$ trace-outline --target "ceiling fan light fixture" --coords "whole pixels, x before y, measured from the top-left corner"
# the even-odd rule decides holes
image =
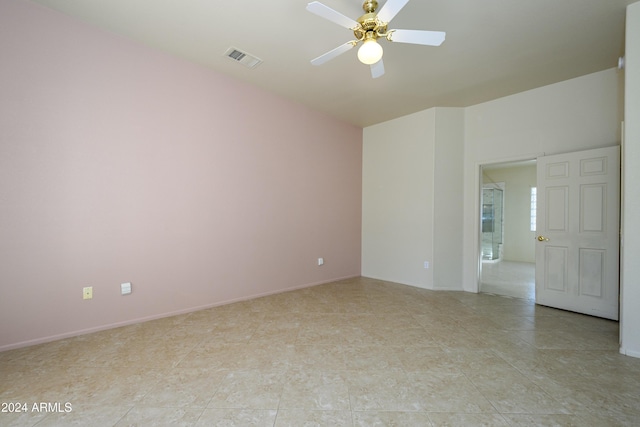
[[[446,34],[440,31],[406,30],[388,29],[389,23],[410,0],[385,0],[381,9],[377,13],[378,0],[364,0],[363,7],[365,13],[356,20],[350,18],[318,1],[313,1],[307,4],[307,10],[312,13],[330,21],[353,32],[355,39],[341,45],[312,60],[311,65],[320,65],[362,43],[358,50],[357,55],[360,62],[370,66],[372,78],[378,78],[384,74],[384,65],[382,61],[383,49],[377,41],[378,38],[384,38],[391,42],[404,43],[431,46],[439,46],[444,42]]]
[[[381,45],[377,43],[376,38],[367,38],[359,49],[357,55],[359,60],[363,63],[367,65],[371,65],[376,63],[382,58],[383,54],[383,49]]]

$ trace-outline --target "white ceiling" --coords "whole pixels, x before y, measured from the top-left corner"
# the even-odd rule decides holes
[[[446,41],[439,47],[419,46],[383,41],[386,75],[372,80],[368,67],[358,62],[354,49],[321,66],[311,66],[310,60],[352,39],[353,33],[306,11],[307,0],[32,0],[113,32],[204,65],[360,126],[366,126],[436,106],[458,107],[470,105],[617,66],[617,58],[623,55],[625,7],[638,0],[413,0],[391,21],[390,28],[447,31]],[[248,69],[222,55],[231,46],[255,55],[265,61],[255,69]],[[354,19],[363,14],[362,0],[320,0],[326,5]],[[379,0],[381,8],[386,0]]]

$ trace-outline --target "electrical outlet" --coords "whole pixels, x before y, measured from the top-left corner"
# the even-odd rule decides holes
[[[92,287],[84,287],[83,290],[83,299],[92,299],[92,295],[93,291]]]
[[[324,263],[324,259],[322,258],[318,258],[318,266],[322,266]]]
[[[121,283],[121,295],[126,295],[131,294],[132,290],[132,286],[130,282],[125,282],[127,283]]]
[[[424,269],[429,269],[429,261],[424,261]]]

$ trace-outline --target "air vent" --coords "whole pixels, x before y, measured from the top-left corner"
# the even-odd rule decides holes
[[[225,53],[226,57],[249,68],[254,68],[261,64],[262,60],[248,53],[239,50],[231,46]]]

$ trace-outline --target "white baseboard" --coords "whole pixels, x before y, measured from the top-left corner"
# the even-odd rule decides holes
[[[620,347],[620,353],[627,356],[636,358],[640,358],[640,351],[630,350],[623,347]]]

